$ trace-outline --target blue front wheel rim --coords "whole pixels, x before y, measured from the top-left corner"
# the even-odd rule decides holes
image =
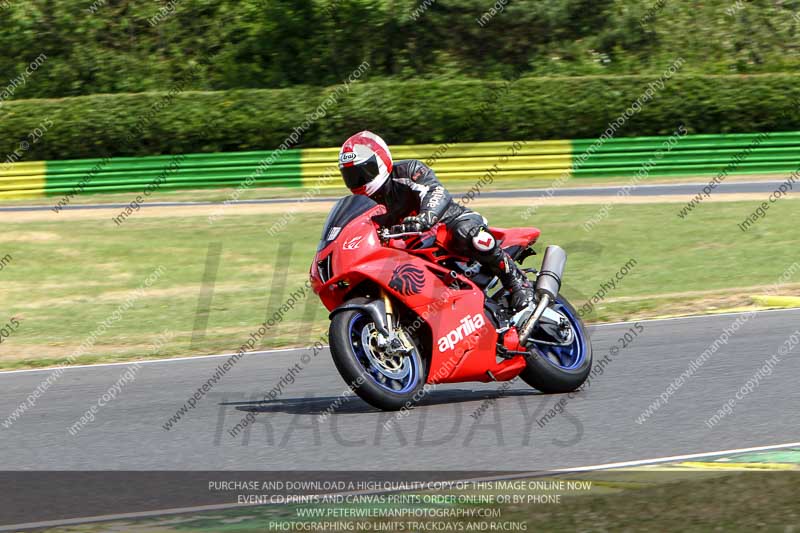
[[[422,365],[416,347],[410,354],[403,357],[389,357],[379,351],[373,342],[375,335],[380,335],[375,329],[374,321],[365,314],[358,312],[353,315],[348,324],[348,338],[357,361],[370,381],[374,384],[389,392],[396,394],[405,394],[415,389],[420,382],[421,370]]]

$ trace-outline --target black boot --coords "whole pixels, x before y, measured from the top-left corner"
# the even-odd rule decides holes
[[[510,302],[513,314],[515,314],[524,309],[534,301],[534,294],[533,285],[511,256],[496,243],[485,227],[477,227],[477,231],[487,233],[493,245],[492,250],[484,250],[475,245],[475,238],[480,237],[480,233],[476,235],[473,231],[465,232],[476,250],[475,259],[499,278],[504,288],[510,292]]]
[[[530,305],[534,300],[534,292],[532,283],[513,260],[506,254],[504,272],[499,276],[502,284],[510,293],[510,301],[513,313],[517,313]]]

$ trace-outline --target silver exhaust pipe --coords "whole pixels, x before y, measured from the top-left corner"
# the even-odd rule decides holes
[[[561,281],[565,267],[567,256],[565,251],[557,245],[551,245],[546,248],[541,269],[536,280],[535,289],[537,300],[536,308],[524,325],[519,336],[520,345],[524,346],[544,311],[558,295],[561,285]]]

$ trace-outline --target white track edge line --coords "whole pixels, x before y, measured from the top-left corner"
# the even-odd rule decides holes
[[[163,363],[199,360],[214,358],[224,358],[236,355],[235,353],[227,353],[223,354],[217,354],[190,356],[122,362],[104,363],[88,364],[63,366],[54,366],[32,369],[24,369],[0,371],[0,377],[7,374],[21,373],[44,372],[51,371],[60,368],[64,370],[92,368],[96,368],[110,366],[129,366],[135,364],[141,364]],[[308,347],[296,347],[249,352],[245,352],[244,356],[253,355],[266,355],[274,353],[278,353],[303,350],[308,349]]]
[[[91,523],[179,514],[187,513],[259,506],[265,504],[218,504],[211,505],[125,513],[79,518],[7,525],[0,525],[0,531],[6,531]],[[587,472],[619,468],[642,466],[667,462],[749,452],[776,450],[800,446],[800,442],[734,449],[712,452],[706,452],[663,457],[658,458],[638,460],[553,470],[546,472],[546,474]],[[470,481],[480,482],[488,480],[497,481],[505,479],[531,477],[544,474],[534,471],[529,473],[522,473],[509,476],[496,476],[489,478],[474,478]],[[369,492],[356,492],[360,494]]]
[[[715,452],[706,452],[690,454],[677,455],[651,459],[628,461],[595,465],[583,467],[578,467],[554,470],[554,472],[564,473],[571,472],[580,472],[610,469],[650,465],[668,462],[678,461],[723,455],[744,453],[774,450],[795,447],[800,447],[800,442],[790,443],[724,450]]]

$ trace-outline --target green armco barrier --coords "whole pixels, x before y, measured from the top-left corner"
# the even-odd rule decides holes
[[[767,134],[679,135],[656,137],[502,142],[396,146],[391,148],[395,159],[417,158],[428,162],[445,182],[488,180],[499,178],[518,179],[521,187],[546,185],[565,176],[579,178],[649,177],[792,172],[800,166],[800,131]],[[0,167],[0,199],[110,192],[140,192],[157,181],[159,190],[204,188],[269,187],[343,188],[336,166],[338,147],[268,151],[131,157],[119,158],[7,163]]]
[[[46,175],[45,192],[49,195],[66,193],[83,184],[84,192],[99,192],[140,190],[156,180],[161,181],[160,190],[205,187],[235,187],[244,182],[252,181],[252,186],[301,187],[301,150],[294,149],[281,152],[249,152],[206,154],[190,154],[183,156],[155,156],[151,157],[50,161],[46,162]]]
[[[800,162],[800,132],[781,132],[768,134],[690,135],[668,137],[647,137],[610,139],[603,142],[596,140],[573,140],[573,176],[578,177],[628,177],[637,175],[656,176],[706,175],[726,172],[730,174],[765,173],[785,172],[795,170]]]

